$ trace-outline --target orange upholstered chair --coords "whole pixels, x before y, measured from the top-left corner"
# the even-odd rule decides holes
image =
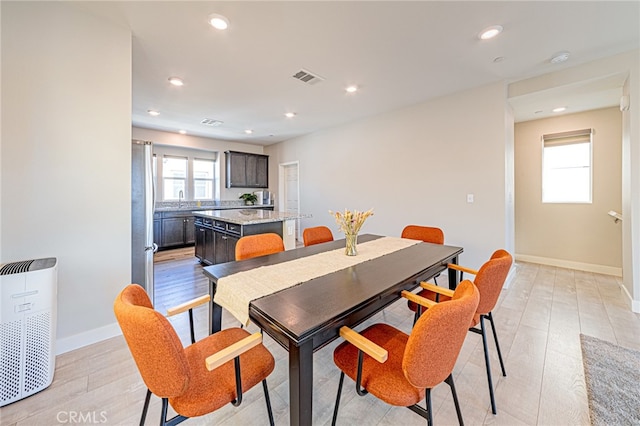
[[[266,233],[241,237],[238,241],[235,248],[235,257],[237,261],[284,251],[284,244],[282,239],[278,234],[272,233]]]
[[[470,326],[469,331],[482,335],[488,383],[493,414],[497,413],[492,380],[486,332],[484,320],[486,319],[490,322],[503,376],[507,377],[501,353],[492,313],[513,262],[512,256],[505,250],[500,249],[494,252],[491,257],[478,271],[452,264],[447,267],[460,271],[461,275],[465,272],[475,276],[474,283],[480,291],[480,301]],[[451,290],[425,283],[421,283],[423,289],[418,295],[434,301],[439,296],[441,302],[449,300],[453,293]],[[409,304],[411,308],[419,314],[421,310],[417,304]],[[480,323],[480,329],[475,327]]]
[[[329,242],[334,240],[333,234],[329,228],[325,226],[318,226],[304,229],[303,234],[303,242],[305,247],[326,242]]]
[[[272,355],[262,344],[261,333],[250,334],[243,329],[233,328],[221,331],[184,348],[168,320],[154,309],[144,289],[135,283],[124,288],[114,302],[115,315],[143,380],[148,388],[140,423],[144,424],[151,394],[162,398],[161,425],[175,425],[189,418],[208,414],[231,402],[235,407],[241,403],[243,393],[262,381],[270,424],[274,424],[266,380],[267,376],[273,371],[275,363]],[[199,303],[205,303],[210,299],[206,296],[169,310],[170,315],[190,310]],[[179,415],[167,420],[168,403]]]
[[[415,225],[408,225],[403,230],[401,234],[401,238],[412,239],[435,244],[444,244],[444,233],[440,228]],[[439,274],[433,277],[434,282],[437,284],[437,279]],[[417,321],[418,315],[417,312],[414,318],[414,323]],[[409,305],[411,309],[411,301]]]
[[[369,393],[391,405],[407,407],[427,419],[430,426],[433,422],[431,399],[431,389],[444,381],[450,386],[459,422],[462,426],[463,421],[455,389],[452,372],[466,335],[468,326],[478,305],[479,291],[472,282],[467,280],[459,284],[451,302],[439,304],[406,291],[401,292],[403,296],[430,307],[420,318],[409,335],[387,324],[375,324],[358,333],[345,326],[340,329],[340,334],[346,341],[340,344],[334,351],[334,361],[341,373],[333,419],[333,425],[336,422],[341,392],[345,374],[355,381],[357,393],[362,396]],[[426,409],[418,405],[421,400],[426,398]]]
[[[443,231],[439,228],[414,225],[407,225],[403,230],[401,234],[401,238],[420,240],[426,242],[437,244],[444,244],[444,235]]]

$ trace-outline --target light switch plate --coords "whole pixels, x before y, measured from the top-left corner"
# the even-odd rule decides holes
[[[474,194],[467,194],[467,203],[474,203]]]

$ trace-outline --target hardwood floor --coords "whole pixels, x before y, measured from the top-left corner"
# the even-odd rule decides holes
[[[516,276],[509,289],[503,291],[497,308],[494,313],[508,376],[502,378],[494,345],[490,343],[493,376],[496,387],[498,415],[491,414],[480,335],[469,333],[455,367],[454,376],[464,418],[467,425],[549,425],[590,424],[579,337],[583,333],[635,349],[640,349],[640,316],[631,312],[617,278],[608,276],[524,263],[516,264]],[[146,390],[122,337],[117,337],[57,357],[55,380],[49,388],[33,396],[0,409],[0,424],[5,425],[102,424],[125,425],[138,423]],[[191,248],[182,251],[162,252],[155,258],[156,308],[160,311],[208,291],[208,286]],[[425,420],[405,408],[388,406],[370,395],[358,397],[350,380],[346,379],[337,424],[386,425],[424,425]],[[314,354],[314,425],[330,425],[339,375],[331,358],[337,341]],[[207,416],[188,420],[185,425],[268,425],[262,389],[258,386],[247,392],[241,407],[226,406]],[[276,358],[276,368],[268,380],[276,424],[288,425],[288,374],[287,353],[266,335],[264,342]],[[438,425],[456,425],[457,419],[448,386],[443,384],[433,390],[434,422]],[[389,323],[408,332],[412,323],[412,314],[402,300],[368,321]],[[170,319],[185,344],[189,342],[186,314]],[[207,307],[196,308],[197,337],[207,333]],[[159,398],[153,397],[146,424],[158,424],[160,409]],[[223,312],[223,327],[237,326],[238,322]]]

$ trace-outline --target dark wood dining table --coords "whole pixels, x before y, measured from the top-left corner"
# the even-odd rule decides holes
[[[402,290],[414,290],[422,280],[428,280],[446,269],[448,263],[456,263],[463,248],[429,243],[420,243],[302,283],[251,302],[249,306],[249,318],[289,352],[290,425],[312,425],[313,353],[337,338],[342,326],[355,327],[398,299]],[[221,328],[222,307],[213,302],[218,279],[247,270],[289,261],[344,247],[345,239],[291,250],[237,262],[231,262],[204,267],[204,273],[210,280],[210,333],[218,332]],[[358,236],[358,244],[381,237],[376,235],[366,234]],[[457,284],[456,272],[449,269],[449,287],[453,289]]]

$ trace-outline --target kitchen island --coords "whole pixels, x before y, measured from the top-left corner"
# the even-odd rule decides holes
[[[154,241],[158,246],[158,250],[172,249],[191,245],[195,245],[194,211],[215,210],[245,209],[257,209],[274,210],[274,205],[264,205],[244,206],[237,203],[230,203],[222,205],[198,206],[196,202],[189,201],[180,203],[170,202],[165,202],[157,203],[154,210]]]
[[[264,233],[275,233],[282,236],[286,251],[295,247],[295,220],[311,216],[309,215],[255,209],[241,209],[237,210],[208,210],[191,212],[195,217],[195,253],[202,264],[217,264],[235,260],[235,246],[239,238],[246,235],[252,235]]]

